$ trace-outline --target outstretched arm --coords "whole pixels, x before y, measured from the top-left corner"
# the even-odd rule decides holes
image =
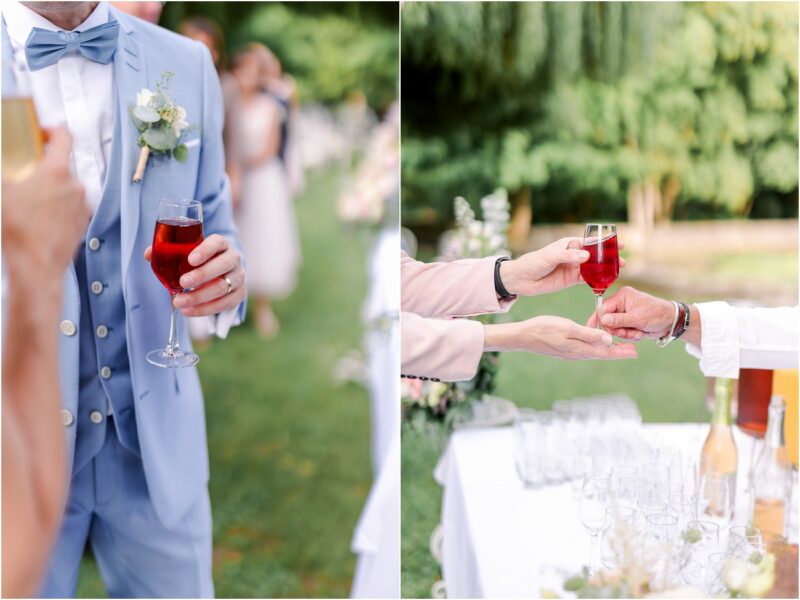
[[[61,399],[58,368],[58,321],[60,313],[63,276],[88,225],[90,214],[84,200],[84,188],[69,172],[71,138],[67,130],[52,131],[47,156],[25,181],[2,181],[2,247],[8,291],[4,308],[4,347],[2,369],[2,594],[5,598],[34,595],[62,516],[67,479],[64,432],[60,417]]]
[[[687,343],[687,350],[700,360],[700,368],[706,376],[737,378],[740,368],[772,369],[796,367],[798,359],[798,329],[800,325],[800,307],[735,307],[725,302],[717,301],[690,305],[690,326],[679,339]],[[669,334],[674,320],[675,310],[672,302],[652,296],[626,286],[605,301],[600,312],[600,322],[610,333],[624,339],[637,340],[648,338],[657,339]],[[593,314],[586,325],[593,326],[597,321]]]
[[[450,262],[422,263],[402,254],[401,262],[402,304],[403,310],[429,317],[456,316],[466,316],[508,311],[513,301],[499,301],[494,285],[494,273],[496,256],[479,259],[469,259]],[[536,251],[527,253],[514,260],[502,262],[500,266],[500,278],[507,291],[514,295],[532,296],[553,292],[580,283],[580,264],[588,260],[589,255],[582,247],[580,238],[563,238]]]

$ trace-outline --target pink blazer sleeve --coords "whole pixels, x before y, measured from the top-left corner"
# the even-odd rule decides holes
[[[481,356],[483,352],[484,338],[483,326],[480,322],[468,319],[441,319],[425,318],[409,312],[401,312],[401,372],[405,376],[445,381],[458,381],[469,380],[476,374]]]
[[[422,263],[411,258],[406,254],[401,252],[401,311],[410,312],[427,317],[438,317],[467,316],[508,311],[514,301],[499,301],[494,286],[494,267],[497,257],[489,257],[481,259],[468,259],[450,262]]]

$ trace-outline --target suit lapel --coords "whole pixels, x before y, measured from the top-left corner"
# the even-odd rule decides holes
[[[114,73],[118,106],[117,107],[122,138],[112,143],[122,143],[121,164],[110,168],[121,168],[120,179],[122,273],[123,288],[136,239],[140,214],[140,200],[142,183],[133,183],[132,178],[140,150],[136,142],[138,133],[129,116],[129,109],[135,103],[136,95],[143,88],[148,87],[146,65],[141,47],[135,38],[135,32],[128,18],[110,6],[111,15],[120,22],[120,33],[114,59]]]

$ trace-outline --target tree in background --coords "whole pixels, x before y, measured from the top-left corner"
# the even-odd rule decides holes
[[[167,2],[161,21],[163,26],[176,30],[183,19],[192,16],[205,16],[217,22],[225,33],[227,50],[231,53],[251,41],[262,42],[269,46],[282,61],[284,69],[295,78],[302,101],[334,103],[344,100],[352,93],[361,92],[371,107],[382,113],[397,96],[398,64],[397,30],[399,17],[397,5],[392,3],[324,2]]]
[[[580,221],[589,218],[626,219],[647,226],[660,219],[735,216],[797,216],[797,159],[798,11],[795,3],[414,3],[402,8],[403,208],[406,222],[440,227],[450,218],[449,205],[453,196],[481,197],[499,185],[511,189],[518,219],[545,221]]]

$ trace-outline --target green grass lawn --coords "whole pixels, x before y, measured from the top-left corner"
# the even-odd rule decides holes
[[[652,341],[639,343],[639,359],[613,362],[600,361],[568,362],[546,357],[520,353],[502,354],[495,395],[510,399],[520,406],[548,409],[554,400],[622,391],[636,400],[645,421],[656,422],[705,421],[708,417],[704,406],[705,380],[698,368],[696,360],[686,353],[682,343],[676,342],[663,349],[658,349]],[[440,519],[441,490],[432,477],[433,469],[447,439],[439,428],[432,427],[426,432],[406,426],[403,431],[402,464],[402,593],[404,597],[430,597],[430,589],[435,580],[441,577],[439,568],[428,549],[429,536]],[[580,285],[556,294],[534,298],[522,298],[514,306],[508,318],[519,320],[542,314],[559,315],[583,323],[592,311],[594,304],[593,295],[586,285]]]
[[[274,340],[263,341],[249,323],[232,331],[227,340],[217,340],[201,354],[199,368],[205,396],[211,470],[210,491],[214,523],[214,578],[218,597],[348,597],[355,560],[348,545],[371,483],[369,401],[366,390],[353,384],[336,385],[331,374],[342,353],[361,344],[360,306],[366,293],[366,266],[367,238],[341,230],[336,217],[336,199],[341,172],[334,169],[310,175],[306,192],[296,201],[303,251],[303,263],[298,287],[292,298],[274,306],[283,328]],[[85,557],[78,592],[81,597],[105,596],[93,559]]]

